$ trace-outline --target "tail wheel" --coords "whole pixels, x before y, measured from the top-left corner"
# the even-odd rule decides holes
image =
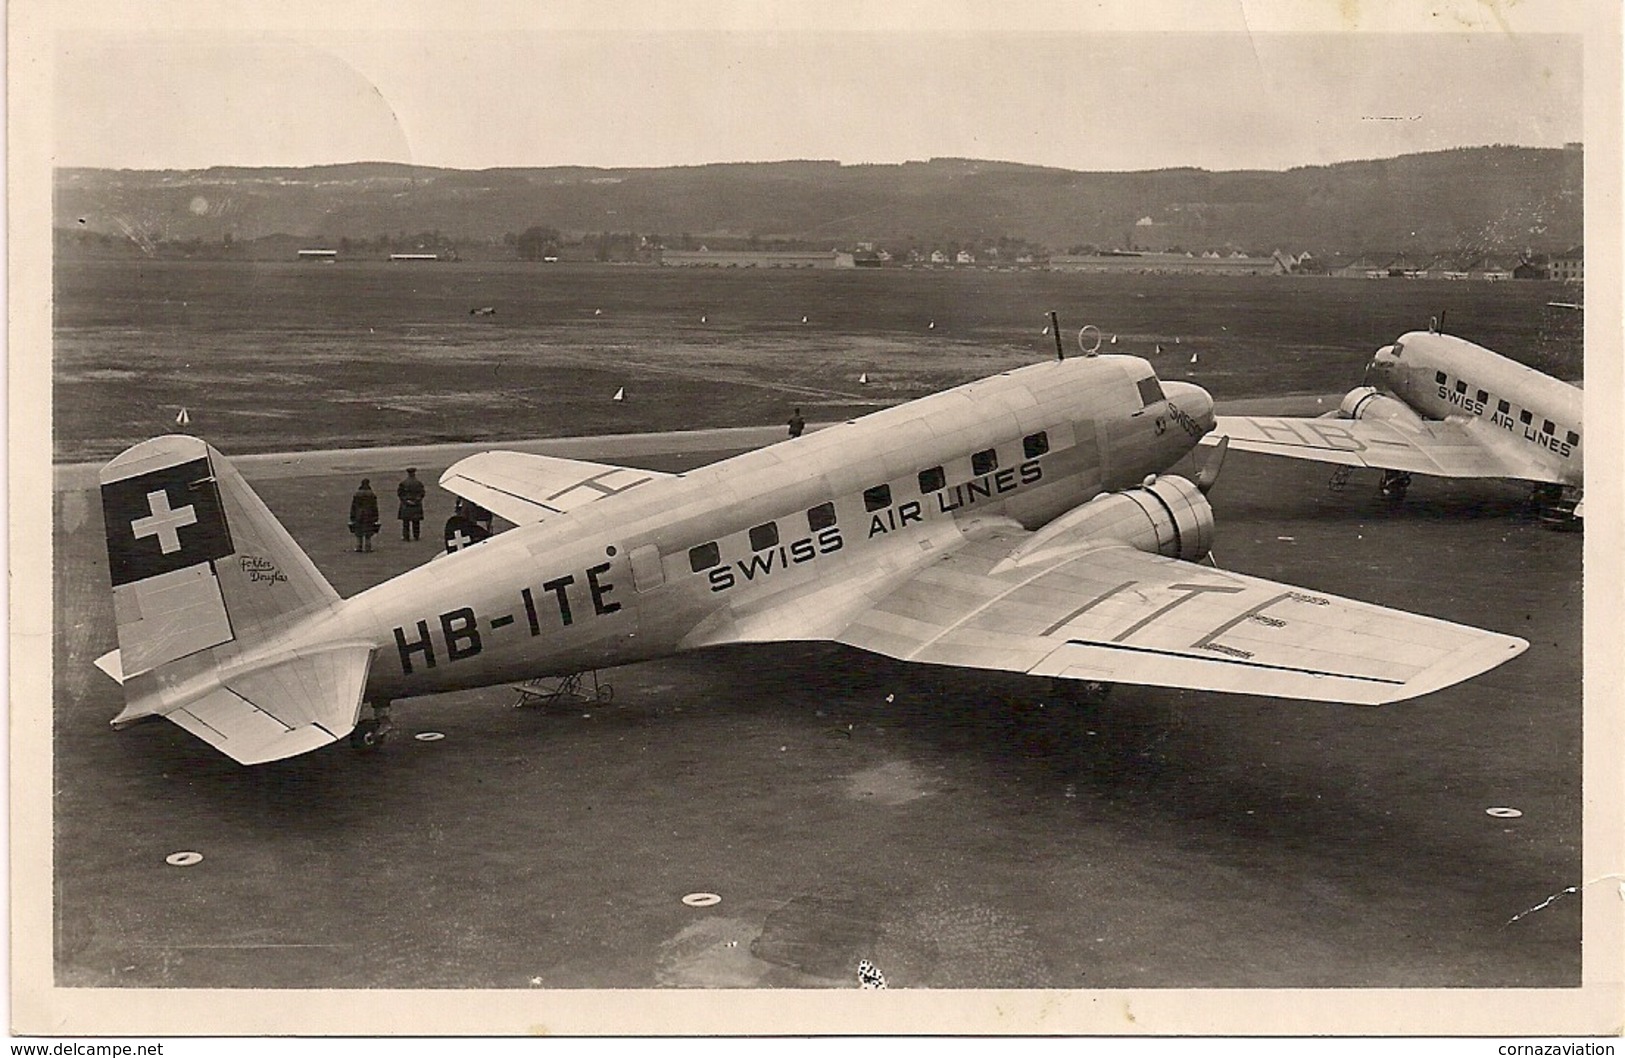
[[[352,748],[359,752],[376,752],[383,744],[385,737],[380,721],[374,719],[367,719],[359,722],[349,735],[349,741]]]

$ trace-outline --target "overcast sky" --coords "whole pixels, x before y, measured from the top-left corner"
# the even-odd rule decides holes
[[[1509,32],[1494,3],[1469,5],[1477,20],[1456,19],[1449,31],[1379,32],[1410,22],[1369,19],[1354,31],[1280,32],[1263,2],[1182,6],[1128,24],[1076,3],[1062,16],[1053,8],[978,8],[975,19],[742,18],[733,4],[715,16],[631,18],[624,4],[599,18],[571,6],[572,17],[539,19],[529,4],[455,22],[315,20],[247,25],[224,18],[120,23],[115,17],[52,32],[55,164],[164,169],[388,160],[461,168],[568,165],[643,167],[813,157],[860,164],[958,155],[1096,171],[1181,166],[1273,169],[1492,142],[1551,147],[1583,138],[1582,47],[1572,4],[1551,3],[1549,19],[1531,18],[1542,0],[1507,6],[1538,31]],[[1326,9],[1358,13],[1360,0],[1341,0]],[[908,9],[915,13],[966,10],[951,5]]]

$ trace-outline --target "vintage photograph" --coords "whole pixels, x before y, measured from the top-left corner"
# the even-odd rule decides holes
[[[1621,926],[1618,646],[1619,440],[1619,326],[1619,11],[1545,0],[1516,6],[1254,5],[844,7],[631,4],[588,9],[309,6],[249,15],[188,3],[140,17],[118,5],[12,6],[12,1033],[427,1035],[747,1033],[1617,1033]]]

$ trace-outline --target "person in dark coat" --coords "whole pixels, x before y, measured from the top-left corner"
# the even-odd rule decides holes
[[[416,477],[416,468],[408,468],[407,477],[400,482],[397,489],[399,504],[398,516],[402,524],[402,541],[414,541],[420,538],[421,522],[424,516],[425,485]]]
[[[489,529],[479,523],[473,512],[483,509],[460,499],[456,505],[453,515],[447,521],[444,528],[445,549],[449,554],[486,539],[491,535]]]
[[[349,520],[349,529],[356,538],[356,552],[372,551],[371,538],[380,528],[380,517],[377,497],[371,488],[369,479],[363,479],[352,498]]]
[[[801,436],[805,427],[805,422],[799,408],[795,408],[791,417],[788,421],[788,433],[789,437],[793,438]]]

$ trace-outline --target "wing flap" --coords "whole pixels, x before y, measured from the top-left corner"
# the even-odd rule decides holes
[[[447,468],[438,483],[452,493],[477,504],[516,524],[527,524],[560,514],[605,496],[614,495],[650,481],[670,477],[664,473],[577,460],[508,451],[490,451],[468,457]]]

